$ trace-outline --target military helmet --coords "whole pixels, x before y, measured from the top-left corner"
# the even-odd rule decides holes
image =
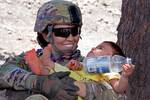
[[[40,7],[38,11],[36,20],[34,30],[36,32],[40,32],[44,31],[44,30],[48,25],[65,24],[73,24],[77,25],[82,26],[82,17],[81,12],[78,6],[73,3],[68,1],[58,0],[54,0],[50,1],[44,4]]]

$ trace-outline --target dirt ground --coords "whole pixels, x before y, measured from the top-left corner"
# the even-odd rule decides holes
[[[10,55],[14,54],[18,54],[24,51],[26,51],[33,48],[39,48],[39,47],[36,40],[36,34],[33,30],[36,16],[37,9],[45,2],[50,0],[0,0],[0,64],[2,64],[6,58]],[[116,41],[117,39],[117,33],[116,29],[119,22],[121,13],[120,14],[121,4],[121,0],[70,0],[68,1],[72,1],[78,5],[81,9],[81,11],[83,15],[83,24],[81,36],[82,38],[79,43],[79,48],[84,56],[91,49],[91,47],[95,46],[101,42],[105,40]]]

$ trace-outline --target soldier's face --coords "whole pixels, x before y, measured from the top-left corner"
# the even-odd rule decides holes
[[[55,25],[54,27],[54,31],[52,33],[52,40],[53,46],[54,44],[56,48],[62,52],[66,54],[72,54],[73,52],[77,47],[78,42],[80,37],[80,32],[79,34],[77,30],[79,29],[77,27],[69,25]]]

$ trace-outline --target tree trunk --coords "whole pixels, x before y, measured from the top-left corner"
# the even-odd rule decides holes
[[[133,61],[133,64],[135,64],[135,70],[133,74],[129,79],[129,87],[127,91],[127,94],[128,100],[150,100],[150,57],[150,14],[150,0],[122,0],[122,13],[121,17],[120,22],[117,29],[118,31],[118,39],[117,43],[122,49],[126,56],[131,57]]]

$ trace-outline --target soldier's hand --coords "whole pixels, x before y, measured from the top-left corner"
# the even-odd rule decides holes
[[[35,87],[34,85],[34,89],[41,91],[41,93],[47,97],[48,97],[49,100],[53,100],[51,99],[56,100],[76,100],[77,98],[76,92],[78,91],[78,86],[77,88],[74,84],[74,80],[72,78],[68,77],[69,73],[67,72],[58,72],[56,73],[55,73],[51,75],[47,76],[49,77],[45,76],[38,76],[36,82]]]

